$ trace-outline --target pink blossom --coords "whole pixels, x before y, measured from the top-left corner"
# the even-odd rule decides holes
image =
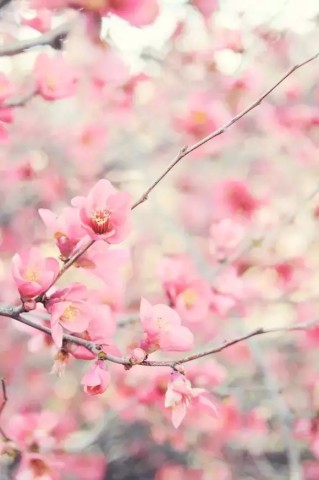
[[[245,181],[234,179],[226,179],[214,185],[212,197],[212,204],[214,215],[217,219],[225,217],[225,216],[241,220],[251,220],[256,211],[260,208],[262,202],[253,195]]]
[[[50,57],[45,53],[40,53],[35,61],[34,72],[35,80],[40,94],[47,100],[53,100],[65,98],[73,95],[75,92],[77,80],[77,76],[75,70],[67,64],[62,54],[58,54],[54,57]]]
[[[103,124],[99,119],[99,121],[82,126],[76,132],[73,140],[69,148],[70,157],[71,156],[77,159],[79,163],[82,162],[86,162],[88,158],[95,158],[104,152],[108,136],[107,128]]]
[[[145,359],[147,355],[147,354],[143,349],[139,348],[135,348],[132,352],[131,356],[130,357],[130,362],[133,364],[138,364],[142,363]]]
[[[80,207],[79,213],[82,224],[92,239],[96,240],[101,239],[107,240],[110,243],[118,243],[124,240],[128,236],[131,226],[131,199],[129,194],[125,192],[118,192],[107,179],[103,179],[98,181],[89,193],[87,197],[77,197],[73,200],[74,204]]]
[[[1,107],[0,110],[0,121],[8,124],[12,123],[14,118],[13,111],[13,109],[11,108],[7,108]]]
[[[53,412],[48,410],[44,410],[39,413],[33,412],[27,412],[16,414],[11,416],[7,426],[6,424],[6,431],[9,437],[16,441],[20,449],[26,450],[32,447],[45,450],[49,449],[54,443],[54,431],[58,423],[58,416]]]
[[[94,315],[94,307],[85,302],[87,292],[85,287],[80,284],[72,284],[67,289],[59,290],[52,295],[50,297],[46,303],[46,307],[51,315],[50,319],[52,336],[53,339],[58,348],[62,348],[63,336],[63,329],[67,329],[69,332],[80,333],[86,330],[91,319]]]
[[[96,86],[102,88],[106,85],[119,86],[123,85],[129,80],[130,76],[129,68],[128,67],[121,56],[117,52],[112,49],[107,49],[98,57],[93,66],[91,72],[92,79]]]
[[[122,279],[121,275],[123,268],[128,262],[130,255],[128,249],[110,249],[108,244],[101,240],[97,240],[88,251],[77,260],[76,266],[89,270],[94,274],[108,283],[120,283]]]
[[[205,318],[208,312],[211,301],[211,290],[209,284],[204,280],[200,278],[193,264],[186,256],[181,255],[174,257],[170,257],[162,259],[159,269],[159,275],[169,299],[183,319],[192,322],[198,322]]]
[[[83,386],[86,393],[90,395],[95,395],[103,393],[107,388],[109,384],[110,380],[110,375],[105,364],[104,360],[97,360],[94,364],[84,376],[81,382]]]
[[[89,296],[89,301],[93,308],[90,314],[90,321],[85,331],[77,335],[80,337],[102,346],[106,347],[114,344],[112,338],[116,331],[116,323],[110,307],[107,305],[101,305],[93,304],[93,298]],[[68,348],[70,352],[75,358],[86,359],[91,359],[96,358],[94,354],[84,347],[72,343]]]
[[[44,223],[51,234],[54,238],[62,256],[65,260],[70,257],[79,241],[86,236],[86,231],[82,226],[79,217],[78,209],[69,207],[64,208],[59,216],[47,209],[39,209],[39,214]]]
[[[21,255],[15,254],[12,260],[12,274],[20,294],[23,299],[30,299],[45,292],[53,283],[57,276],[59,271],[59,264],[57,260],[51,257],[43,257],[39,249],[35,248],[31,248],[31,249],[22,253]]]
[[[171,379],[166,392],[165,401],[165,408],[171,408],[172,412],[172,422],[174,427],[178,428],[183,420],[191,403],[196,403],[196,408],[212,412],[215,416],[217,412],[216,408],[212,402],[205,397],[206,390],[202,388],[193,388],[189,380],[182,374],[174,371],[171,375]]]
[[[194,266],[190,260],[186,255],[177,255],[170,257],[164,257],[161,261],[158,270],[159,277],[166,292],[170,299],[174,300],[177,295],[185,289],[190,282],[199,277]]]
[[[175,120],[177,127],[187,132],[195,139],[200,139],[211,133],[219,127],[228,118],[227,113],[221,103],[218,102],[210,92],[202,91],[196,91],[189,97],[187,109],[185,113],[182,117],[178,116]]]
[[[216,259],[220,261],[230,256],[234,255],[237,250],[240,243],[244,239],[245,231],[243,225],[229,218],[225,218],[217,222],[212,224],[210,231],[211,238],[210,245],[210,252]]]
[[[116,0],[110,0],[110,12],[115,14],[121,17],[136,26],[142,27],[151,23],[155,20],[159,12],[158,0],[123,0],[119,2]]]
[[[207,316],[212,298],[211,289],[208,283],[199,278],[189,282],[186,288],[176,296],[174,305],[177,311],[185,321],[194,322],[198,322],[202,320]]]
[[[189,329],[181,325],[181,320],[177,312],[165,304],[159,304],[152,306],[146,299],[142,298],[140,306],[140,315],[141,321],[144,331],[144,339],[141,344],[141,348],[150,353],[160,349],[164,351],[185,351],[191,349],[193,346],[193,334]]]
[[[41,454],[34,452],[24,452],[22,455],[21,461],[19,464],[18,470],[15,477],[15,480],[61,480],[61,469],[64,463],[54,458],[50,458],[47,454]]]
[[[218,5],[218,0],[191,0],[191,2],[200,12],[204,17],[208,17],[209,16],[217,9]]]

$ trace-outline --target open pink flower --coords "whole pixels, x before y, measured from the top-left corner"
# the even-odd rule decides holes
[[[130,195],[126,192],[118,192],[107,179],[103,179],[98,181],[89,193],[87,197],[78,197],[73,200],[73,204],[80,207],[79,213],[82,224],[92,239],[102,239],[106,240],[110,243],[118,243],[125,239],[128,235],[131,227],[131,200]]]
[[[159,270],[159,275],[164,288],[169,299],[181,316],[185,321],[196,322],[203,320],[208,313],[211,301],[211,290],[209,284],[204,280],[200,278],[192,262],[186,256],[180,255],[173,257],[169,257],[162,259]]]
[[[185,321],[194,322],[199,322],[206,318],[209,311],[211,300],[212,300],[211,289],[208,283],[200,278],[198,278],[188,283],[186,287],[175,297],[175,307],[177,311]]]
[[[107,346],[113,345],[112,337],[116,330],[116,326],[115,319],[112,313],[111,308],[107,305],[94,305],[94,306],[91,312],[91,318],[86,330],[79,335],[80,337],[99,345],[106,347]],[[86,359],[86,360],[95,358],[94,354],[84,347],[76,344],[70,344],[68,348],[70,352],[75,358]],[[90,304],[92,301],[90,296],[90,298]]]
[[[65,98],[74,95],[77,81],[77,75],[73,68],[67,64],[62,54],[59,54],[54,57],[50,57],[45,53],[40,53],[36,60],[34,68],[34,74],[39,93],[47,100],[53,100]]]
[[[178,428],[183,420],[191,403],[195,403],[197,408],[203,410],[207,411],[216,415],[217,411],[215,406],[209,399],[205,397],[206,390],[202,388],[192,388],[190,381],[182,374],[174,371],[171,376],[171,380],[166,391],[165,402],[165,408],[171,408],[172,412],[172,422],[174,427]]]
[[[245,231],[243,225],[237,222],[230,218],[223,218],[221,221],[213,223],[210,229],[211,240],[210,243],[210,253],[219,261],[223,260],[231,255],[233,255],[237,252],[239,244],[243,239],[245,235]]]
[[[97,360],[94,364],[84,376],[81,382],[83,386],[86,393],[90,395],[95,395],[103,393],[107,388],[109,384],[110,380],[110,375],[105,364],[104,360]]]
[[[40,250],[36,248],[31,248],[31,249],[21,254],[15,254],[12,260],[12,274],[20,294],[23,299],[30,299],[45,292],[51,285],[57,276],[59,271],[59,264],[57,260],[50,257],[44,258],[41,254]]]
[[[63,340],[63,332],[66,328],[69,332],[80,333],[86,330],[91,319],[94,314],[94,307],[85,302],[87,290],[82,284],[74,284],[67,288],[56,292],[49,298],[46,304],[48,310],[51,315],[51,325],[52,337],[58,348],[61,348]]]
[[[152,306],[146,299],[142,298],[140,308],[140,316],[142,325],[144,329],[144,334],[145,338],[141,344],[141,348],[150,353],[160,349],[164,351],[185,351],[191,349],[193,346],[193,334],[189,329],[181,325],[181,320],[177,312],[165,304],[159,304]]]
[[[76,266],[90,270],[95,275],[102,279],[107,283],[111,284],[118,283],[122,281],[121,275],[123,267],[128,262],[130,254],[128,249],[116,249],[112,248],[104,241],[100,240],[95,242],[89,250],[76,261]]]
[[[213,189],[212,200],[214,216],[219,219],[228,216],[228,217],[243,220],[251,220],[256,211],[260,208],[262,202],[254,196],[250,189],[248,184],[245,181],[237,179],[226,179],[217,183],[216,183]]]
[[[47,228],[54,238],[62,256],[62,257],[66,259],[70,257],[79,241],[87,235],[85,230],[82,226],[79,218],[78,209],[69,207],[63,209],[59,216],[48,209],[39,209],[39,214]]]

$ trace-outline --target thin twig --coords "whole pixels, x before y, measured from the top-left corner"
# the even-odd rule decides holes
[[[87,243],[85,243],[83,247],[79,248],[64,264],[60,270],[57,276],[44,293],[35,298],[36,301],[43,302],[48,291],[64,274],[76,261],[79,257],[83,255],[95,242],[95,240],[94,240],[89,239]]]
[[[59,43],[66,38],[70,30],[70,24],[69,23],[58,26],[54,29],[39,36],[35,38],[24,40],[14,42],[0,46],[0,57],[7,56],[11,56],[19,54],[25,51],[35,47],[43,46],[47,45],[56,48]]]
[[[251,111],[261,104],[264,99],[268,96],[287,78],[297,70],[319,57],[319,52],[317,53],[301,63],[295,65],[270,88],[259,97],[259,98],[246,108],[235,116],[221,127],[199,141],[189,147],[186,146],[182,148],[178,154],[167,168],[142,195],[133,205],[131,209],[135,209],[139,205],[145,202],[152,191],[166,176],[181,160],[195,150],[214,138],[222,134],[230,127]]]

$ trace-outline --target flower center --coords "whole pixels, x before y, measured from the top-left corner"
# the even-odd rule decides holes
[[[196,301],[197,297],[196,293],[193,289],[189,288],[183,292],[183,298],[185,306],[187,309],[191,309],[194,305]]]
[[[39,279],[39,273],[33,268],[28,268],[25,273],[25,278],[30,281],[33,282],[37,282]]]
[[[202,111],[193,111],[192,113],[192,117],[193,121],[197,124],[202,125],[206,123],[208,119],[208,117],[206,113]]]
[[[91,227],[95,233],[99,234],[103,234],[111,231],[113,227],[112,228],[111,217],[111,213],[109,210],[105,209],[106,210],[95,210],[91,216],[90,221],[91,219]]]
[[[70,322],[75,320],[78,314],[78,309],[72,305],[69,305],[64,311],[61,317],[61,320],[64,321]]]

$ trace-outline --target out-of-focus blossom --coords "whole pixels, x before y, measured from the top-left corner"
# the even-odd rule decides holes
[[[20,294],[23,299],[30,299],[45,292],[51,285],[57,276],[59,271],[59,264],[56,259],[49,257],[43,257],[39,249],[35,248],[31,248],[31,249],[20,254],[15,254],[12,260],[12,274]]]
[[[196,403],[197,410],[201,410],[209,411],[215,415],[217,414],[216,406],[205,396],[206,390],[202,388],[193,388],[189,380],[182,374],[174,371],[171,375],[171,379],[166,392],[165,401],[165,408],[171,408],[172,412],[172,422],[174,427],[178,428],[183,420],[191,403]]]
[[[246,182],[242,180],[232,179],[227,179],[214,184],[212,192],[212,202],[213,216],[218,219],[226,217],[232,218],[235,220],[251,220],[256,211],[261,207],[261,201],[254,196]]]
[[[66,61],[62,54],[57,54],[53,57],[51,57],[45,53],[40,53],[37,57],[34,67],[34,74],[35,80],[39,93],[47,100],[53,100],[62,99],[74,95],[78,77],[76,72]]]
[[[110,380],[110,375],[105,364],[104,360],[97,360],[85,375],[82,380],[81,383],[83,386],[86,393],[90,395],[97,395],[103,393],[107,388],[109,384]]]
[[[163,304],[151,305],[146,299],[142,298],[140,308],[140,316],[145,338],[141,344],[141,348],[150,353],[159,349],[165,351],[185,351],[191,349],[193,345],[193,334],[189,329],[181,325],[181,320],[177,312],[168,306]]]
[[[56,243],[61,253],[62,257],[66,259],[70,257],[79,241],[86,236],[86,231],[82,226],[80,221],[78,209],[69,207],[65,207],[59,216],[47,209],[39,209],[39,214],[46,226],[48,230],[56,241]]]

